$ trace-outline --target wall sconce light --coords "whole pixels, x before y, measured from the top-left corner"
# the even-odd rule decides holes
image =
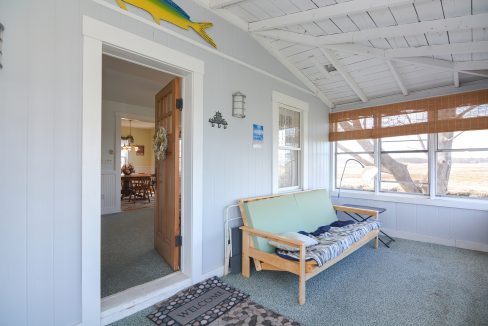
[[[0,69],[4,68],[3,67],[2,62],[3,51],[2,53],[3,43],[3,34],[4,28],[3,24],[0,23]]]
[[[209,123],[210,122],[212,127],[214,127],[216,123],[218,127],[218,128],[224,127],[224,129],[227,129],[227,125],[228,125],[227,121],[223,118],[222,113],[219,111],[217,111],[214,116],[214,117],[209,119]]]
[[[245,101],[246,97],[247,96],[240,92],[235,92],[237,93],[232,94],[233,99],[233,103],[232,114],[234,117],[241,118],[245,118],[245,110],[246,110],[245,106],[246,102]]]

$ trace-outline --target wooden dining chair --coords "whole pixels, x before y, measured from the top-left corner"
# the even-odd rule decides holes
[[[149,197],[151,183],[151,179],[149,178],[133,178],[135,179],[131,180],[132,186],[133,191],[129,200],[133,199],[134,202],[138,197],[144,200],[146,200],[147,199],[149,203],[150,201],[150,195]]]

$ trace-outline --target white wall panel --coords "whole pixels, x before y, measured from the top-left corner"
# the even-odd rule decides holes
[[[81,320],[81,151],[82,47],[81,16],[85,14],[141,36],[205,60],[204,157],[205,170],[204,181],[204,273],[222,266],[223,207],[241,197],[271,193],[271,91],[276,90],[310,102],[310,123],[311,155],[317,163],[310,163],[310,185],[324,187],[327,183],[326,128],[327,114],[322,103],[312,96],[264,75],[200,49],[112,10],[98,5],[91,0],[5,1],[0,1],[0,20],[5,26],[3,53],[4,69],[0,71],[0,135],[13,148],[9,153],[8,167],[4,159],[0,160],[2,174],[0,248],[4,264],[9,267],[1,269],[0,325],[77,325]],[[185,2],[184,6],[195,21],[204,20],[212,21],[215,25],[209,32],[215,39],[221,51],[299,85],[298,81],[249,36],[193,3]],[[231,94],[238,90],[248,95],[248,117],[242,120],[231,117]],[[252,123],[264,124],[265,142],[262,149],[252,149]],[[222,111],[229,122],[228,130],[211,128],[206,120],[217,110]],[[203,42],[197,34],[163,22],[167,27],[199,42]],[[102,147],[105,153],[116,145],[112,128],[103,130],[113,137],[105,139]],[[104,112],[103,119],[114,119],[115,109],[107,116]],[[132,8],[133,12],[152,19],[142,11]],[[105,184],[117,182],[107,175]],[[116,171],[112,163],[104,169]]]
[[[14,325],[22,326],[27,324],[27,286],[26,282],[27,274],[27,243],[26,239],[27,219],[26,205],[27,199],[27,120],[29,108],[29,102],[26,96],[28,92],[25,84],[29,76],[29,65],[25,64],[30,60],[28,37],[30,27],[15,17],[24,7],[19,1],[7,7],[5,1],[0,1],[0,21],[9,29],[15,30],[15,34],[4,35],[3,50],[3,68],[0,72],[0,137],[4,140],[8,140],[9,146],[8,160],[5,159],[6,151],[2,152],[0,162],[0,175],[3,183],[0,189],[0,254],[3,266],[0,270],[0,287],[2,291],[0,298],[0,325]],[[6,51],[7,45],[10,50]]]
[[[422,206],[418,205],[420,206],[416,206],[417,212],[416,218],[417,222],[417,229],[416,231],[420,234],[431,236],[438,238],[451,239],[450,227],[451,223],[449,217],[440,212],[438,207],[430,206]]]
[[[116,197],[117,195],[115,191],[117,182],[120,182],[120,173],[102,171],[101,180],[101,210],[102,214],[107,214],[114,213],[120,211],[120,207],[118,207]]]
[[[2,293],[0,307],[0,325],[73,325],[80,321],[81,302],[80,283],[81,278],[80,233],[80,198],[81,162],[80,158],[81,76],[81,31],[79,1],[59,1],[49,0],[44,2],[20,1],[0,1],[0,20],[5,26],[3,50],[3,68],[0,72],[0,120],[2,136],[14,150],[8,154],[8,168],[1,166],[3,189],[8,190],[8,194],[1,194],[2,202],[0,246],[5,267],[0,273]],[[7,161],[2,157],[0,164]]]
[[[333,203],[345,203],[386,208],[387,210],[380,215],[383,229],[395,236],[408,239],[435,243],[469,249],[477,250],[488,251],[488,211],[453,208],[438,206],[420,205],[395,202],[393,197],[390,201],[368,200],[364,199],[348,198],[343,195],[340,199],[333,197]],[[344,214],[340,218],[347,218]]]

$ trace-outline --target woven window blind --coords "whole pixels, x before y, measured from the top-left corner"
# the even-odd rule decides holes
[[[329,118],[330,130],[329,141],[378,138],[429,133],[488,129],[488,90],[483,90],[400,103],[348,111],[330,113]]]

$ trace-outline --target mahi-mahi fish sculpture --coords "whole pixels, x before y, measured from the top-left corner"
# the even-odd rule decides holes
[[[189,15],[180,7],[171,0],[116,0],[117,3],[122,9],[127,10],[126,3],[142,9],[151,14],[155,22],[159,24],[161,19],[173,24],[183,29],[188,30],[191,28],[197,33],[206,41],[214,47],[217,47],[213,40],[204,30],[213,26],[212,22],[192,22]]]

